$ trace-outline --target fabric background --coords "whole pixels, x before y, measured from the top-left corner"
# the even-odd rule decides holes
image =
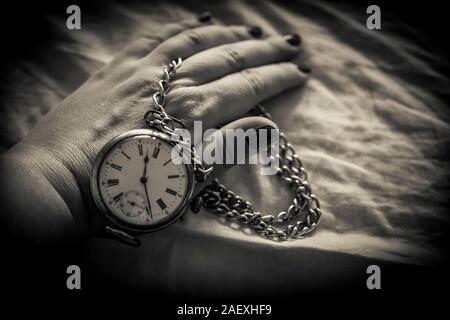
[[[334,6],[317,1],[308,1],[293,4],[255,1],[187,2],[177,3],[163,1],[153,3],[109,4],[100,17],[93,17],[82,9],[82,31],[67,31],[64,16],[49,18],[61,35],[43,52],[37,52],[34,58],[11,65],[2,99],[0,144],[3,151],[18,142],[43,115],[53,108],[130,41],[144,33],[152,36],[166,23],[192,17],[203,11],[212,11],[216,23],[258,25],[268,33],[299,32],[303,38],[302,53],[296,61],[310,65],[313,71],[310,79],[304,87],[283,94],[264,103],[305,163],[315,193],[321,200],[323,219],[316,233],[304,240],[282,243],[270,242],[204,212],[197,215],[188,214],[181,222],[166,230],[143,237],[144,246],[136,250],[102,239],[92,239],[86,249],[88,263],[100,273],[134,287],[144,288],[157,285],[178,290],[208,292],[213,288],[231,291],[238,281],[243,291],[256,283],[271,290],[301,283],[304,288],[318,286],[327,281],[339,282],[374,261],[379,264],[402,263],[421,265],[437,263],[444,251],[441,241],[448,226],[448,152],[450,132],[448,107],[441,98],[449,93],[448,79],[438,71],[448,62],[414,43],[412,30],[404,28],[402,34],[392,32],[398,21],[383,14],[382,31],[371,31],[365,28],[365,14],[347,6]],[[256,167],[234,167],[220,178],[228,187],[249,200],[264,213],[287,209],[291,196],[275,178],[260,176]]]

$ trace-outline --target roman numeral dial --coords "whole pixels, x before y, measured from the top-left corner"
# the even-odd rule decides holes
[[[110,166],[115,169],[119,171],[123,170],[122,169],[122,166],[118,165],[114,163],[111,163]]]
[[[110,187],[115,186],[119,184],[119,179],[108,179],[107,181],[107,185]]]
[[[149,135],[140,135],[126,138],[113,146],[105,155],[101,166],[98,172],[98,187],[102,202],[106,207],[107,211],[114,216],[118,221],[122,221],[128,225],[150,226],[167,220],[171,215],[175,215],[187,196],[188,190],[187,167],[183,164],[175,164],[171,159],[172,145],[165,141]]]
[[[161,145],[159,145],[156,147],[155,148],[153,152],[153,155],[152,155],[154,159],[158,158],[158,156],[161,150]]]

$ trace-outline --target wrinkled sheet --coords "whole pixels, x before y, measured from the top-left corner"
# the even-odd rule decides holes
[[[8,77],[8,96],[3,98],[3,114],[1,136],[2,148],[6,149],[21,139],[38,119],[112,58],[115,52],[142,33],[153,34],[167,22],[192,17],[203,11],[211,11],[217,23],[259,25],[268,33],[299,32],[303,37],[302,53],[296,61],[310,65],[313,72],[305,86],[264,102],[303,160],[315,193],[321,200],[323,218],[320,226],[313,236],[294,242],[276,243],[265,240],[204,211],[197,215],[188,214],[183,220],[171,228],[143,237],[143,247],[132,250],[125,246],[100,239],[91,240],[86,251],[89,264],[96,270],[109,270],[105,276],[138,288],[145,288],[154,285],[190,292],[209,292],[212,287],[233,290],[239,280],[240,289],[251,288],[255,283],[275,289],[302,283],[303,288],[318,286],[323,281],[338,281],[348,274],[361,273],[361,266],[370,262],[426,265],[438,261],[443,249],[440,242],[448,224],[447,214],[449,117],[448,108],[440,97],[448,93],[448,81],[438,70],[446,61],[415,45],[408,28],[408,33],[394,35],[389,30],[397,21],[384,17],[381,31],[368,31],[364,25],[365,13],[362,8],[351,9],[315,1],[292,4],[279,4],[271,2],[221,2],[216,5],[192,1],[180,4],[161,2],[151,5],[145,3],[108,5],[102,18],[88,19],[89,13],[83,11],[83,30],[75,32],[61,29],[65,17],[52,17],[56,27],[61,30],[61,38],[34,60],[18,62]],[[264,213],[285,210],[292,196],[275,177],[259,176],[256,167],[233,167],[220,177],[223,183],[249,200]]]

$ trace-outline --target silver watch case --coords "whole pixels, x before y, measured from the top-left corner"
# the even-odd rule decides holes
[[[127,138],[138,136],[151,136],[163,140],[173,146],[176,146],[175,142],[171,140],[170,136],[161,132],[150,129],[137,129],[123,133],[109,141],[101,150],[97,156],[95,161],[91,178],[91,190],[95,204],[100,211],[116,226],[125,230],[140,233],[150,232],[162,229],[170,225],[179,219],[187,209],[191,200],[194,188],[194,180],[193,167],[192,163],[186,163],[188,184],[187,188],[187,192],[183,200],[175,211],[169,216],[153,225],[146,226],[131,224],[122,220],[109,211],[102,198],[99,189],[99,181],[98,177],[101,166],[106,156],[115,145]]]

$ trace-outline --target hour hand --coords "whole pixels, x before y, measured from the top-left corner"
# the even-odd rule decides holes
[[[148,147],[146,153],[146,154],[144,158],[144,164],[145,162],[143,176],[141,179],[141,181],[144,177],[146,179],[147,168],[149,160],[148,155]]]

